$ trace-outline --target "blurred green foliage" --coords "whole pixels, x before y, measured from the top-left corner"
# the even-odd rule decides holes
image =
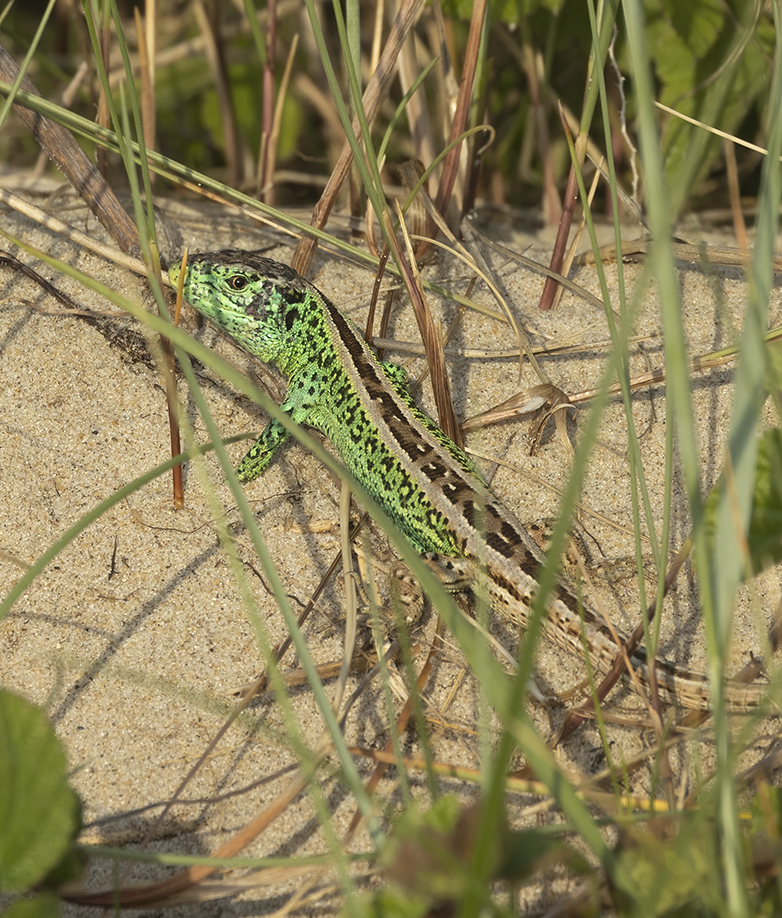
[[[55,887],[78,876],[83,862],[72,844],[81,826],[81,802],[69,784],[64,750],[45,714],[38,708],[16,695],[0,688],[0,894],[24,894],[36,887],[39,893],[34,899],[21,901],[12,907],[17,915],[56,915],[57,898],[40,891],[41,885]]]
[[[538,206],[541,198],[544,154],[552,162],[560,188],[570,166],[556,104],[559,99],[579,118],[592,39],[585,0],[493,0],[484,72],[478,82],[483,101],[475,108],[497,131],[496,143],[483,154],[480,194],[499,193],[509,203]],[[645,0],[651,61],[658,84],[658,100],[721,129],[763,144],[766,98],[774,40],[772,12],[741,0]],[[185,56],[158,67],[156,79],[159,150],[199,170],[219,173],[226,163],[222,113],[214,76],[200,45]],[[302,40],[294,64],[294,77],[286,100],[277,157],[277,168],[306,176],[327,176],[332,166],[327,154],[340,144],[295,75],[300,74],[318,88],[324,86],[321,63]],[[222,48],[233,109],[246,163],[257,163],[260,145],[262,64],[248,29],[241,30],[242,14],[227,5],[219,5],[221,28],[231,30]],[[667,172],[681,206],[708,192],[710,205],[717,203],[722,185],[722,141],[666,115],[660,115]],[[73,16],[49,24],[32,70],[33,79],[48,98],[56,99],[84,56],[83,23]],[[198,37],[195,19],[188,5],[160,4],[159,52]],[[35,4],[15,5],[1,26],[3,45],[20,60],[41,15]],[[444,0],[458,77],[473,6],[468,0]],[[531,104],[527,74],[532,59],[543,72],[539,91],[551,144],[541,147],[536,113]],[[2,139],[4,159],[29,166],[38,153],[31,139],[20,131]],[[285,57],[302,20],[293,14],[278,21],[276,77],[278,84]],[[620,20],[615,54],[626,79],[627,115],[631,135],[634,115],[633,80]],[[755,189],[758,156],[739,151],[739,170],[747,194]],[[83,114],[94,116],[97,83],[91,77],[80,92],[74,106]],[[391,163],[417,155],[410,139],[398,130],[390,151]],[[436,124],[442,93],[440,85],[430,77],[424,89],[432,121]],[[362,8],[363,50],[370,46],[374,9]],[[608,77],[614,112],[619,112],[620,98],[615,76]],[[386,106],[377,122],[376,137],[381,137],[392,108]],[[619,153],[620,175],[627,179],[628,152]],[[590,132],[598,146],[604,145],[598,119]],[[434,32],[421,24],[418,36],[426,43]],[[132,45],[135,27],[128,21],[125,34]],[[396,86],[393,104],[403,95]],[[340,58],[336,44],[331,56]],[[618,114],[612,129],[618,133]]]

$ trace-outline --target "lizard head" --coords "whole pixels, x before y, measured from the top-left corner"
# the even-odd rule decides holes
[[[312,287],[301,276],[289,267],[255,253],[238,250],[226,250],[218,252],[198,254],[188,260],[183,286],[183,297],[190,305],[248,352],[266,362],[279,363],[287,348],[287,343],[293,330],[294,319]],[[178,282],[181,270],[177,264],[169,269],[169,276],[174,285]]]

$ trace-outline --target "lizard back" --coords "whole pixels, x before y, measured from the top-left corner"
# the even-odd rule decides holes
[[[380,362],[357,328],[324,294],[290,268],[255,253],[227,250],[196,255],[189,261],[183,288],[187,301],[250,354],[276,365],[288,377],[289,387],[282,408],[296,421],[325,433],[348,468],[419,552],[439,555],[432,565],[446,583],[469,584],[502,619],[526,628],[544,554],[515,515],[492,493],[471,461],[413,401],[400,368]],[[572,591],[561,583],[548,601],[545,631],[557,644],[582,657],[586,645],[592,664],[602,672],[609,670],[621,649],[611,629],[579,602]],[[657,658],[656,676],[660,693],[666,700],[694,709],[709,708],[711,693],[707,677]],[[766,693],[762,684],[727,683],[726,696],[734,708],[744,710],[758,705]],[[288,434],[271,421],[255,448],[266,438],[268,456]],[[642,685],[649,686],[645,653],[640,649],[630,661]],[[265,458],[257,471],[244,475],[246,481],[260,473],[269,461]],[[178,267],[169,272],[174,283],[179,277]]]

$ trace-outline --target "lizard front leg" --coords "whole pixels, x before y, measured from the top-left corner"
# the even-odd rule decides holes
[[[266,470],[278,448],[290,437],[290,433],[279,421],[271,419],[236,469],[237,476],[241,482],[248,482],[257,478]]]

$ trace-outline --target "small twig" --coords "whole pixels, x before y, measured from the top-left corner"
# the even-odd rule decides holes
[[[425,298],[413,251],[405,227],[403,215],[397,201],[397,217],[405,239],[407,259],[403,254],[395,235],[388,216],[387,237],[396,249],[395,258],[403,273],[406,286],[409,293],[426,352],[427,362],[430,368],[433,391],[440,427],[458,446],[462,446],[462,438],[455,416],[441,343]]]
[[[20,197],[10,190],[0,187],[0,203],[5,204],[44,227],[68,239],[77,245],[141,276],[148,277],[149,272],[145,264],[137,258],[115,249],[72,227],[28,201]]]
[[[561,274],[563,260],[572,223],[578,189],[576,166],[574,162],[570,169],[558,230],[550,263],[550,269],[554,272]],[[552,307],[556,290],[556,283],[549,274],[546,280],[539,304],[539,309],[546,311]],[[578,133],[576,140],[576,155],[579,169],[583,164],[586,148],[586,137],[585,133]],[[560,114],[562,118],[565,131],[569,131],[568,125],[560,108]]]
[[[734,143],[726,139],[724,143],[724,150],[730,200],[736,238],[740,249],[749,251],[749,244],[747,231],[741,204],[738,173]]]

